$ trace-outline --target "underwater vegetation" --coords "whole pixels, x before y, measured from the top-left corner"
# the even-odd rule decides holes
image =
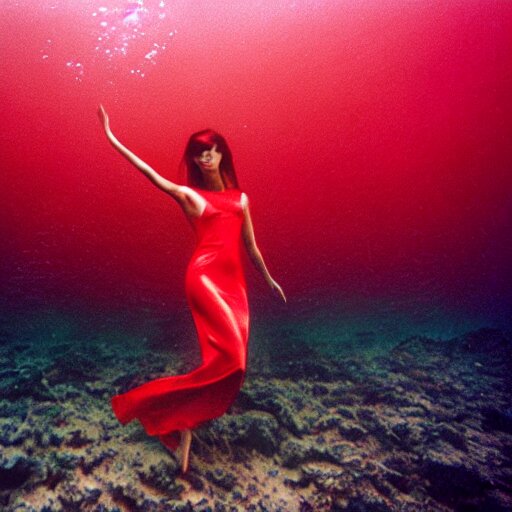
[[[414,336],[399,342],[386,353],[376,356],[325,357],[299,340],[276,339],[283,350],[274,355],[261,350],[252,353],[252,363],[241,393],[229,413],[194,430],[189,474],[181,475],[179,460],[167,451],[136,422],[122,427],[111,412],[109,399],[113,394],[159,376],[181,372],[186,364],[179,354],[173,358],[142,344],[108,345],[102,340],[54,340],[58,349],[39,353],[27,340],[14,341],[6,328],[0,348],[0,509],[7,511],[342,511],[504,511],[512,509],[512,408],[511,399],[512,341],[509,333],[490,328],[476,330],[447,341]]]

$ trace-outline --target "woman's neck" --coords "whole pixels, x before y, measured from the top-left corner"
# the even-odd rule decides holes
[[[222,191],[226,188],[219,174],[212,176],[207,175],[203,175],[204,185],[206,189],[214,191]]]

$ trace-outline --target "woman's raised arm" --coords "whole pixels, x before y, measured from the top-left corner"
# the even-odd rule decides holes
[[[104,108],[100,103],[98,113],[108,139],[114,147],[144,174],[148,177],[149,180],[159,188],[176,199],[181,203],[185,200],[185,197],[181,186],[166,179],[159,174],[147,164],[119,142],[112,132],[109,125],[109,118]]]

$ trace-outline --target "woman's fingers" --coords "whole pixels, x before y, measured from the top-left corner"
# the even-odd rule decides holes
[[[108,119],[108,116],[103,106],[100,103],[99,108],[99,112],[100,116],[104,119]]]
[[[107,128],[109,125],[109,120],[108,115],[105,110],[103,106],[101,104],[99,105],[98,114],[99,116],[101,121],[105,128]]]
[[[273,289],[279,293],[281,297],[284,301],[285,302],[287,302],[285,295],[282,289],[278,283],[274,281],[274,284]]]

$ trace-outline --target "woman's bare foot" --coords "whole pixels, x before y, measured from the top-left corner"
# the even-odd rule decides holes
[[[188,429],[181,432],[181,444],[180,444],[182,460],[182,472],[185,473],[187,472],[189,463],[189,454],[192,437],[191,430]]]

